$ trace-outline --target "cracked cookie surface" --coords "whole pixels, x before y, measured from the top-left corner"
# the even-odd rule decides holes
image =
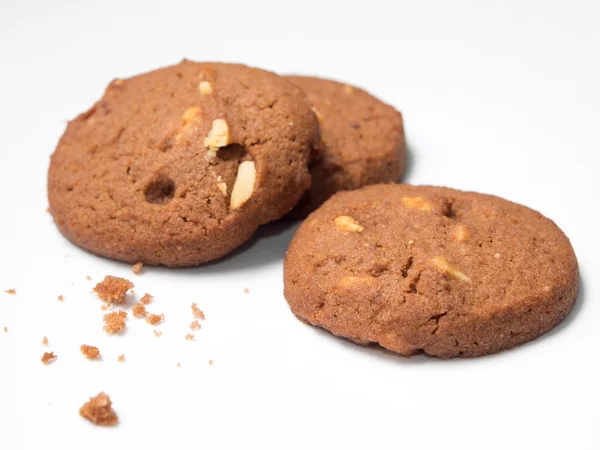
[[[308,158],[318,138],[317,119],[301,90],[273,73],[234,64],[184,62],[131,78],[111,81],[104,95],[93,107],[70,122],[51,159],[48,177],[48,193],[51,212],[61,233],[82,248],[107,257],[133,263],[174,266],[195,265],[221,257],[248,240],[259,225],[276,219],[289,212],[309,187]]]
[[[339,191],[356,189],[368,185],[398,181],[405,169],[406,149],[402,116],[398,111],[361,89],[334,81],[310,77],[288,76],[286,78],[305,92],[318,118],[321,132],[321,143],[310,164],[312,186],[300,203],[292,212],[292,216],[304,217],[319,206],[332,195]]]
[[[303,320],[361,344],[376,343],[387,349],[407,356],[422,353],[443,358],[479,356],[498,352],[532,340],[551,329],[564,319],[575,303],[579,282],[577,261],[569,240],[553,222],[534,210],[494,196],[429,186],[374,185],[356,191],[337,193],[303,222],[293,239],[286,255],[284,273],[284,294],[293,312]]]

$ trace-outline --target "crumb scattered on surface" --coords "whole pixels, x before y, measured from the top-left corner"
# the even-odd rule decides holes
[[[152,325],[156,325],[160,323],[164,320],[164,314],[156,315],[158,314],[151,314],[146,318],[146,322]]]
[[[244,288],[244,293],[248,294],[250,292],[248,288]]]
[[[115,426],[118,422],[118,417],[112,407],[112,403],[108,395],[101,391],[96,397],[90,398],[90,401],[84,404],[80,409],[80,415],[85,418],[98,425],[107,426]]]
[[[47,365],[54,361],[57,357],[54,353],[55,352],[45,352],[42,357],[41,359],[42,363]]]
[[[117,358],[118,362],[125,362],[125,355],[123,354],[120,355],[119,354]]]
[[[195,340],[195,336],[193,334],[189,333],[188,332],[185,336],[185,339],[188,340]]]
[[[45,336],[44,336],[41,343],[43,344],[41,345],[47,346],[49,342],[47,337]]]
[[[132,309],[132,313],[134,317],[139,318],[147,317],[148,313],[145,308],[144,304],[140,303],[136,303],[133,307]]]
[[[94,290],[101,299],[110,303],[116,303],[120,304],[124,302],[126,293],[135,286],[134,284],[123,278],[107,275],[102,282],[99,282],[94,288]]]
[[[181,363],[178,362],[177,365],[177,367],[181,368],[181,366],[182,368]]]
[[[213,360],[209,360],[209,365],[213,365],[214,361],[213,363]]]
[[[92,280],[91,276],[87,275],[86,278],[86,280],[90,281],[91,280]]]
[[[125,322],[127,315],[127,313],[123,311],[116,311],[109,313],[105,314],[103,318],[105,324],[103,328],[106,332],[111,334],[115,334],[121,331],[126,326]]]
[[[80,349],[81,353],[89,359],[98,359],[100,356],[100,352],[98,348],[94,346],[88,346],[90,345],[81,345]]]
[[[103,303],[102,307],[101,305],[101,310],[105,311],[109,309],[110,309],[111,305],[110,303]]]
[[[155,337],[159,337],[163,334],[162,333],[161,331],[153,330],[153,333]]]
[[[7,333],[8,333],[8,328],[5,326],[3,329],[4,332]]]
[[[191,306],[194,317],[201,319],[205,319],[205,315],[203,311],[199,309],[196,303],[193,303]]]
[[[201,327],[200,322],[199,324],[198,320],[194,320],[190,325],[190,329],[195,330],[200,329]]]
[[[143,263],[139,262],[132,266],[132,270],[134,274],[138,275],[141,274],[143,267]]]
[[[139,302],[145,305],[148,305],[151,301],[153,297],[149,294],[147,293],[145,293],[141,298]]]
[[[4,291],[6,292],[6,293],[11,295],[15,295],[17,293],[16,289],[8,289]]]
[[[64,300],[64,296],[63,295],[59,295],[57,299],[59,300],[57,301],[62,301]]]

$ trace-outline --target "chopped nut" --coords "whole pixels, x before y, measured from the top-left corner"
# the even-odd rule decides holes
[[[499,253],[495,253],[494,256],[497,260],[498,259],[501,257],[501,254]]]
[[[220,182],[217,182],[217,187],[225,197],[227,194],[227,187],[226,183],[222,182],[218,181]]]
[[[312,109],[316,116],[318,120],[319,124],[321,124],[321,126],[324,122],[324,116],[319,112],[321,111],[317,110],[314,106],[310,109]]]
[[[362,232],[364,228],[353,218],[349,216],[339,216],[334,219],[335,224],[337,228],[344,232]]]
[[[212,126],[207,136],[204,141],[204,145],[211,150],[217,150],[222,147],[226,146],[230,143],[229,136],[229,127],[227,122],[223,119],[216,119],[212,121]]]
[[[146,322],[152,325],[156,325],[160,323],[164,320],[164,316],[163,314],[159,315],[155,314],[151,314],[147,317]]]
[[[139,275],[142,271],[143,267],[143,263],[139,262],[132,266],[132,270],[134,274]]]
[[[237,176],[232,189],[230,201],[230,209],[235,210],[239,208],[249,200],[253,193],[256,176],[255,162],[251,161],[242,161],[238,168]]]
[[[103,319],[105,323],[103,328],[106,332],[111,334],[115,334],[119,332],[126,327],[125,322],[127,315],[127,313],[123,311],[115,311],[104,315]]]
[[[117,357],[118,362],[125,362],[125,355],[123,354],[119,355]]]
[[[357,276],[346,276],[341,279],[340,284],[345,287],[349,287],[361,285],[371,285],[374,281],[372,276],[368,275],[359,275]]]
[[[212,150],[208,150],[205,154],[204,157],[205,161],[209,162],[213,160],[216,156],[216,151]]]
[[[208,95],[212,94],[213,90],[213,86],[211,82],[207,81],[201,81],[199,84],[199,90],[202,96],[203,95]]]
[[[205,315],[203,311],[199,309],[196,303],[193,303],[191,306],[194,317],[204,320],[205,319]]]
[[[193,334],[189,333],[188,332],[185,336],[185,339],[188,340],[195,340],[195,336]]]
[[[17,293],[16,289],[8,289],[4,291],[6,292],[6,293],[11,295],[15,295]]]
[[[100,356],[100,352],[98,348],[94,346],[90,346],[85,344],[80,346],[80,349],[81,353],[89,359],[98,359]]]
[[[109,276],[105,276],[104,280],[96,285],[94,289],[99,298],[110,303],[124,303],[126,292],[134,287],[134,284],[123,278],[107,275]]]
[[[153,333],[155,337],[159,337],[163,334],[162,333],[161,331],[153,330]]]
[[[62,301],[64,300],[64,296],[63,295],[59,295],[57,299],[59,300],[57,301]]]
[[[148,313],[145,308],[144,304],[140,303],[135,304],[132,309],[132,313],[134,317],[139,318],[147,317]]]
[[[42,340],[42,345],[47,346],[49,341],[48,340],[48,339],[45,335]]]
[[[106,426],[115,426],[118,422],[118,417],[112,407],[112,403],[108,395],[101,391],[96,397],[90,398],[90,401],[86,403],[81,407],[79,412],[81,416],[89,420],[97,425]]]
[[[195,330],[200,329],[201,327],[200,323],[196,320],[195,320],[189,325],[190,329]]]
[[[452,266],[441,256],[438,256],[433,258],[430,262],[435,267],[440,271],[444,273],[447,273],[453,277],[459,280],[466,282],[470,282],[470,278],[462,272],[456,268]]]
[[[402,197],[402,205],[407,208],[416,209],[424,212],[428,212],[432,210],[432,205],[426,201],[421,197]]]
[[[147,305],[151,302],[152,296],[151,294],[145,293],[142,297],[139,302],[145,305]]]
[[[43,364],[47,365],[54,361],[57,357],[54,353],[55,352],[45,352],[42,357],[41,360]]]
[[[196,120],[201,116],[202,110],[199,106],[193,106],[188,108],[187,108],[182,116],[182,121],[184,125],[188,124],[191,122]]]
[[[457,241],[458,242],[463,242],[467,240],[470,234],[470,230],[464,225],[461,224],[456,226],[453,232],[453,240]]]

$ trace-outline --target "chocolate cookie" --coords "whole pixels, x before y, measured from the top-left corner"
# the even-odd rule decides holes
[[[322,143],[310,166],[312,181],[311,189],[291,214],[296,217],[304,217],[319,206],[332,195],[339,191],[357,189],[366,185],[391,182],[397,182],[405,169],[406,149],[402,117],[398,111],[362,90],[351,86],[324,79],[294,76],[287,76],[288,80],[302,89],[307,95],[319,119]]]
[[[564,319],[575,303],[579,280],[577,260],[568,239],[553,222],[529,208],[492,196],[437,187],[398,185],[378,185],[351,192],[338,193],[307,218],[295,235],[287,253],[284,272],[285,296],[292,310],[298,317],[361,344],[375,343],[406,356],[423,352],[441,358],[480,356],[501,351],[534,339],[552,328]]]
[[[276,74],[240,65],[184,61],[179,64],[127,79],[111,82],[101,100],[89,110],[70,122],[51,159],[48,182],[50,210],[61,232],[78,246],[97,254],[127,262],[173,266],[195,265],[221,257],[247,240],[259,225],[276,219],[289,212],[309,187],[308,158],[318,137],[317,120],[301,90]]]

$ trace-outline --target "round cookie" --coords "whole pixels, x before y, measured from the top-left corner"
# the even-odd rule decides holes
[[[405,169],[406,149],[402,116],[399,112],[361,89],[329,80],[309,77],[287,76],[288,80],[299,87],[305,92],[319,119],[321,134],[321,144],[309,166],[313,184],[301,202],[291,213],[296,217],[304,217],[319,206],[332,195],[339,191],[357,189],[366,185],[398,181]]]
[[[60,231],[78,246],[97,254],[127,262],[174,266],[191,266],[219,258],[249,239],[259,225],[276,219],[289,212],[310,185],[308,158],[318,138],[317,120],[301,90],[273,73],[234,64],[184,62],[131,78],[111,82],[104,95],[93,107],[70,122],[51,159],[48,177],[48,194],[51,212]]]
[[[305,220],[292,240],[285,260],[284,279],[285,296],[293,312],[301,319],[361,344],[376,343],[392,351],[408,356],[421,353],[443,358],[479,356],[498,352],[534,339],[552,328],[564,319],[575,303],[579,281],[577,260],[568,239],[554,223],[539,213],[526,207],[492,196],[431,186],[377,185],[350,192],[338,193]]]

